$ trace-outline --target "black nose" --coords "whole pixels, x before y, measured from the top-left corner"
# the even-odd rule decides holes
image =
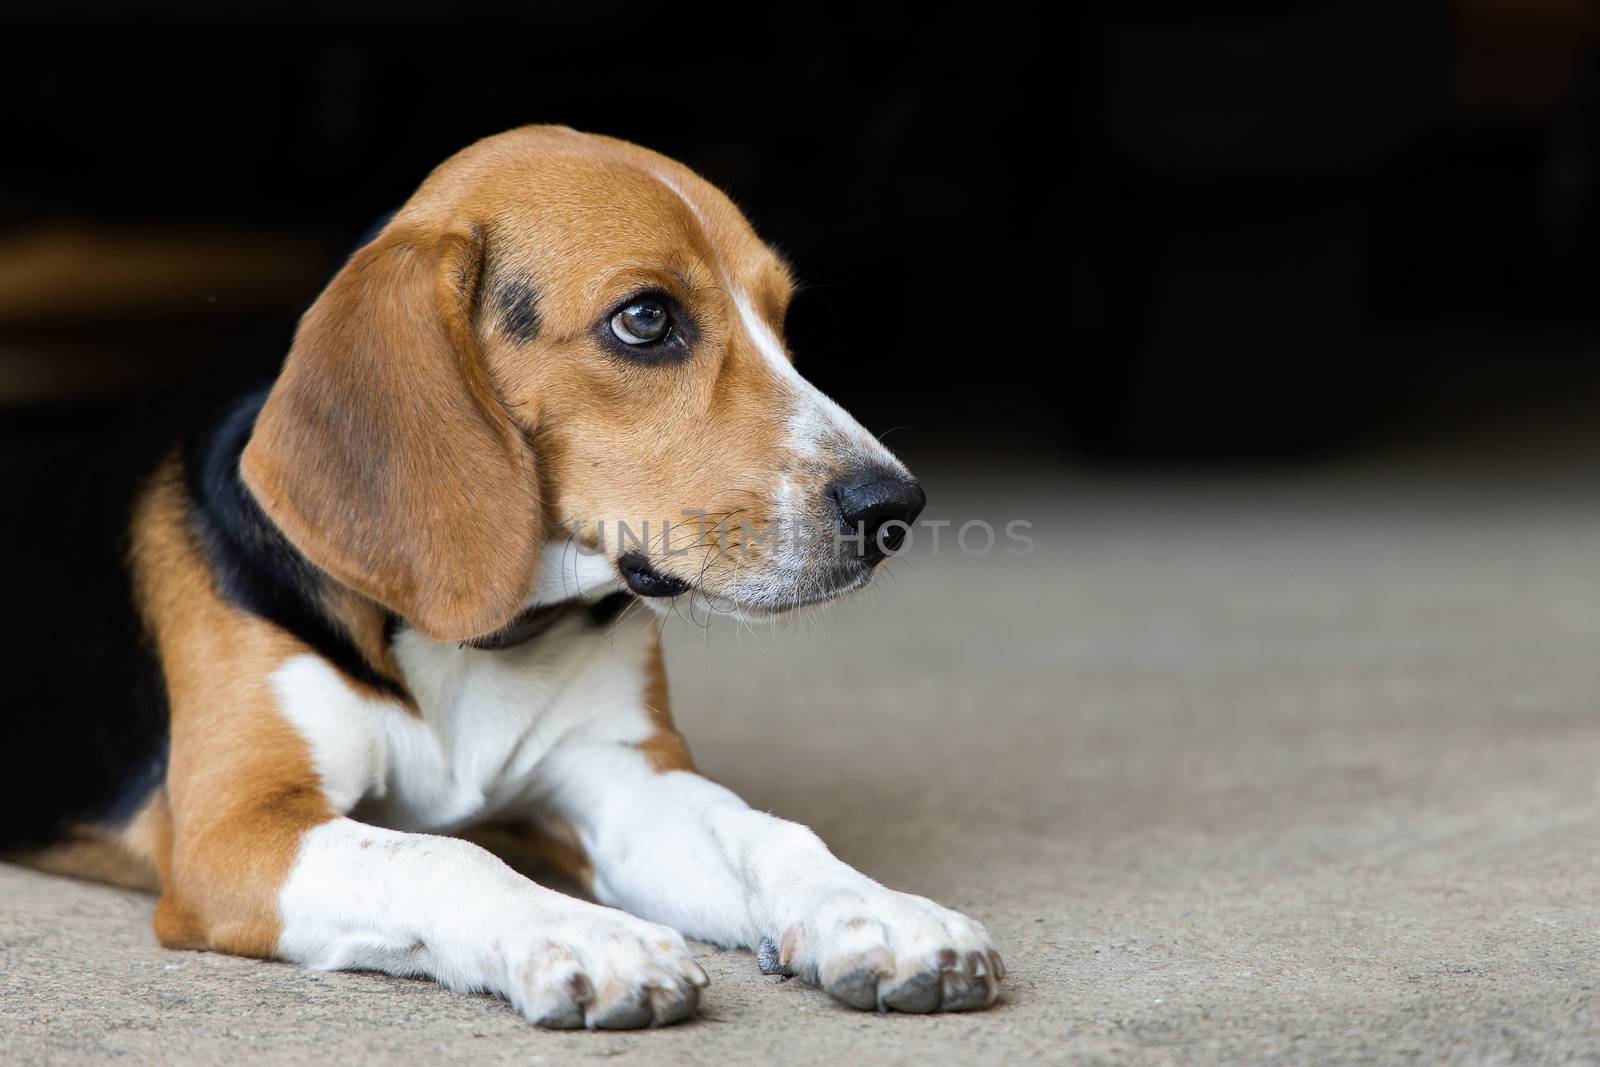
[[[868,468],[850,474],[831,483],[827,490],[835,506],[841,532],[841,544],[870,564],[874,564],[901,548],[911,524],[923,510],[927,499],[919,484],[905,476],[884,468]]]

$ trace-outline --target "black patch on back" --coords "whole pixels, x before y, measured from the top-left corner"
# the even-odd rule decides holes
[[[538,337],[542,322],[538,304],[538,295],[531,283],[523,279],[512,278],[500,281],[495,288],[495,303],[499,311],[501,325],[507,335],[520,344],[530,343]]]
[[[221,411],[188,440],[185,450],[185,472],[195,529],[225,598],[234,605],[271,622],[299,638],[345,674],[379,690],[403,697],[406,692],[398,681],[376,671],[357,648],[347,632],[321,606],[321,593],[332,579],[304,558],[269,520],[244,485],[239,473],[239,460],[269,390],[261,388]]]

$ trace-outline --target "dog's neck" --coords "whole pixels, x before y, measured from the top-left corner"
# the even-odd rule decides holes
[[[563,618],[578,612],[586,613],[592,625],[603,626],[616,618],[635,599],[631,594],[624,592],[611,592],[597,601],[578,598],[552,603],[539,604],[525,610],[506,626],[490,634],[464,642],[461,646],[493,651],[508,649],[522,645],[540,636]]]
[[[540,566],[534,589],[517,617],[497,631],[463,642],[461,646],[487,650],[499,650],[519,646],[541,635],[562,618],[575,612],[587,612],[594,625],[604,625],[617,616],[634,599],[624,586],[614,565],[607,556],[573,539],[547,542],[541,552]]]

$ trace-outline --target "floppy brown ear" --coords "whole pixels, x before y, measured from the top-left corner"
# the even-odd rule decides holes
[[[389,231],[352,257],[302,319],[284,368],[261,411],[240,463],[244,481],[266,513],[302,554],[332,576],[385,605],[430,638],[458,641],[497,630],[515,615],[532,589],[538,558],[538,496],[531,451],[492,391],[472,323],[485,246],[481,231],[438,233],[403,227]]]

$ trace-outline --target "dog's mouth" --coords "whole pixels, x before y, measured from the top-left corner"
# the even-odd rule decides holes
[[[853,562],[829,569],[828,573],[801,581],[763,583],[757,587],[747,587],[732,595],[713,592],[686,580],[660,571],[641,553],[631,551],[617,560],[617,569],[628,589],[636,596],[652,600],[666,600],[690,594],[703,599],[714,612],[745,618],[760,618],[780,615],[802,608],[830,601],[861,588],[870,580],[873,567]]]
[[[690,583],[680,578],[667,575],[654,568],[642,553],[633,552],[624,555],[618,560],[617,567],[625,583],[635,595],[646,598],[665,598],[678,596],[688,592],[691,588]]]

